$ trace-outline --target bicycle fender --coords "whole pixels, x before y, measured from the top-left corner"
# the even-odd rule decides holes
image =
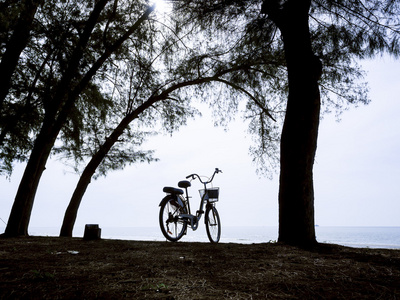
[[[184,207],[184,203],[182,202],[181,198],[176,195],[168,194],[170,195],[165,196],[161,201],[159,205],[160,206],[165,202],[166,202],[170,199],[172,198],[176,200],[180,206]]]
[[[169,198],[173,196],[172,195],[168,195],[164,197],[159,204],[160,207],[164,202],[168,201]]]

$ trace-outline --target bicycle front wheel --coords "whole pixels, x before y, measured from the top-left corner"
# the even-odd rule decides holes
[[[182,238],[186,231],[187,227],[187,223],[183,219],[179,218],[179,214],[186,213],[186,208],[179,205],[174,197],[170,197],[167,201],[165,201],[161,204],[159,216],[159,224],[162,232],[165,237],[170,241],[175,242]]]
[[[211,243],[218,243],[220,239],[221,233],[221,225],[219,215],[217,210],[215,206],[211,206],[207,208],[205,218],[207,235]]]

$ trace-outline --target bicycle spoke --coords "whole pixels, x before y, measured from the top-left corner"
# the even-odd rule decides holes
[[[212,243],[216,243],[219,241],[221,232],[220,222],[218,213],[215,207],[212,207],[207,210],[206,215],[206,226],[207,234],[209,239]]]
[[[184,208],[180,207],[178,203],[172,198],[171,198],[161,206],[159,219],[161,230],[163,234],[168,240],[173,241],[177,241],[183,236],[186,231],[186,223],[182,222],[182,220],[178,217]]]

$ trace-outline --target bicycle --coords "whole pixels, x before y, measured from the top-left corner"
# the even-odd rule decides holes
[[[185,180],[178,182],[178,187],[185,189],[185,197],[183,196],[184,192],[182,189],[167,186],[163,188],[163,192],[168,193],[159,204],[160,208],[159,219],[160,227],[163,234],[169,241],[175,242],[179,240],[186,234],[188,225],[194,232],[198,228],[200,220],[204,212],[204,204],[206,205],[205,216],[205,223],[207,235],[211,243],[218,243],[221,235],[221,227],[219,215],[215,205],[218,200],[219,194],[219,188],[207,188],[207,185],[213,181],[215,174],[223,172],[216,168],[210,180],[203,182],[198,174],[187,175],[186,179],[195,180],[197,177],[204,186],[204,189],[199,190],[200,194],[200,206],[195,215],[191,214],[189,199],[188,189],[191,185],[190,181]]]

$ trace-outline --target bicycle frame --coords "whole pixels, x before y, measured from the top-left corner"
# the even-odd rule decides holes
[[[216,168],[210,180],[204,182],[198,174],[193,174],[186,176],[187,179],[191,178],[193,181],[197,177],[204,187],[204,193],[200,200],[199,210],[196,211],[196,215],[192,215],[191,213],[190,200],[189,202],[190,197],[187,188],[185,188],[185,197],[178,195],[178,196],[182,201],[186,207],[188,214],[181,214],[180,217],[190,220],[190,225],[193,231],[197,230],[199,223],[204,212],[204,205],[207,201],[206,208],[210,206],[214,206],[215,204],[209,202],[207,184],[210,184],[213,180],[216,173],[223,172],[217,168]]]

